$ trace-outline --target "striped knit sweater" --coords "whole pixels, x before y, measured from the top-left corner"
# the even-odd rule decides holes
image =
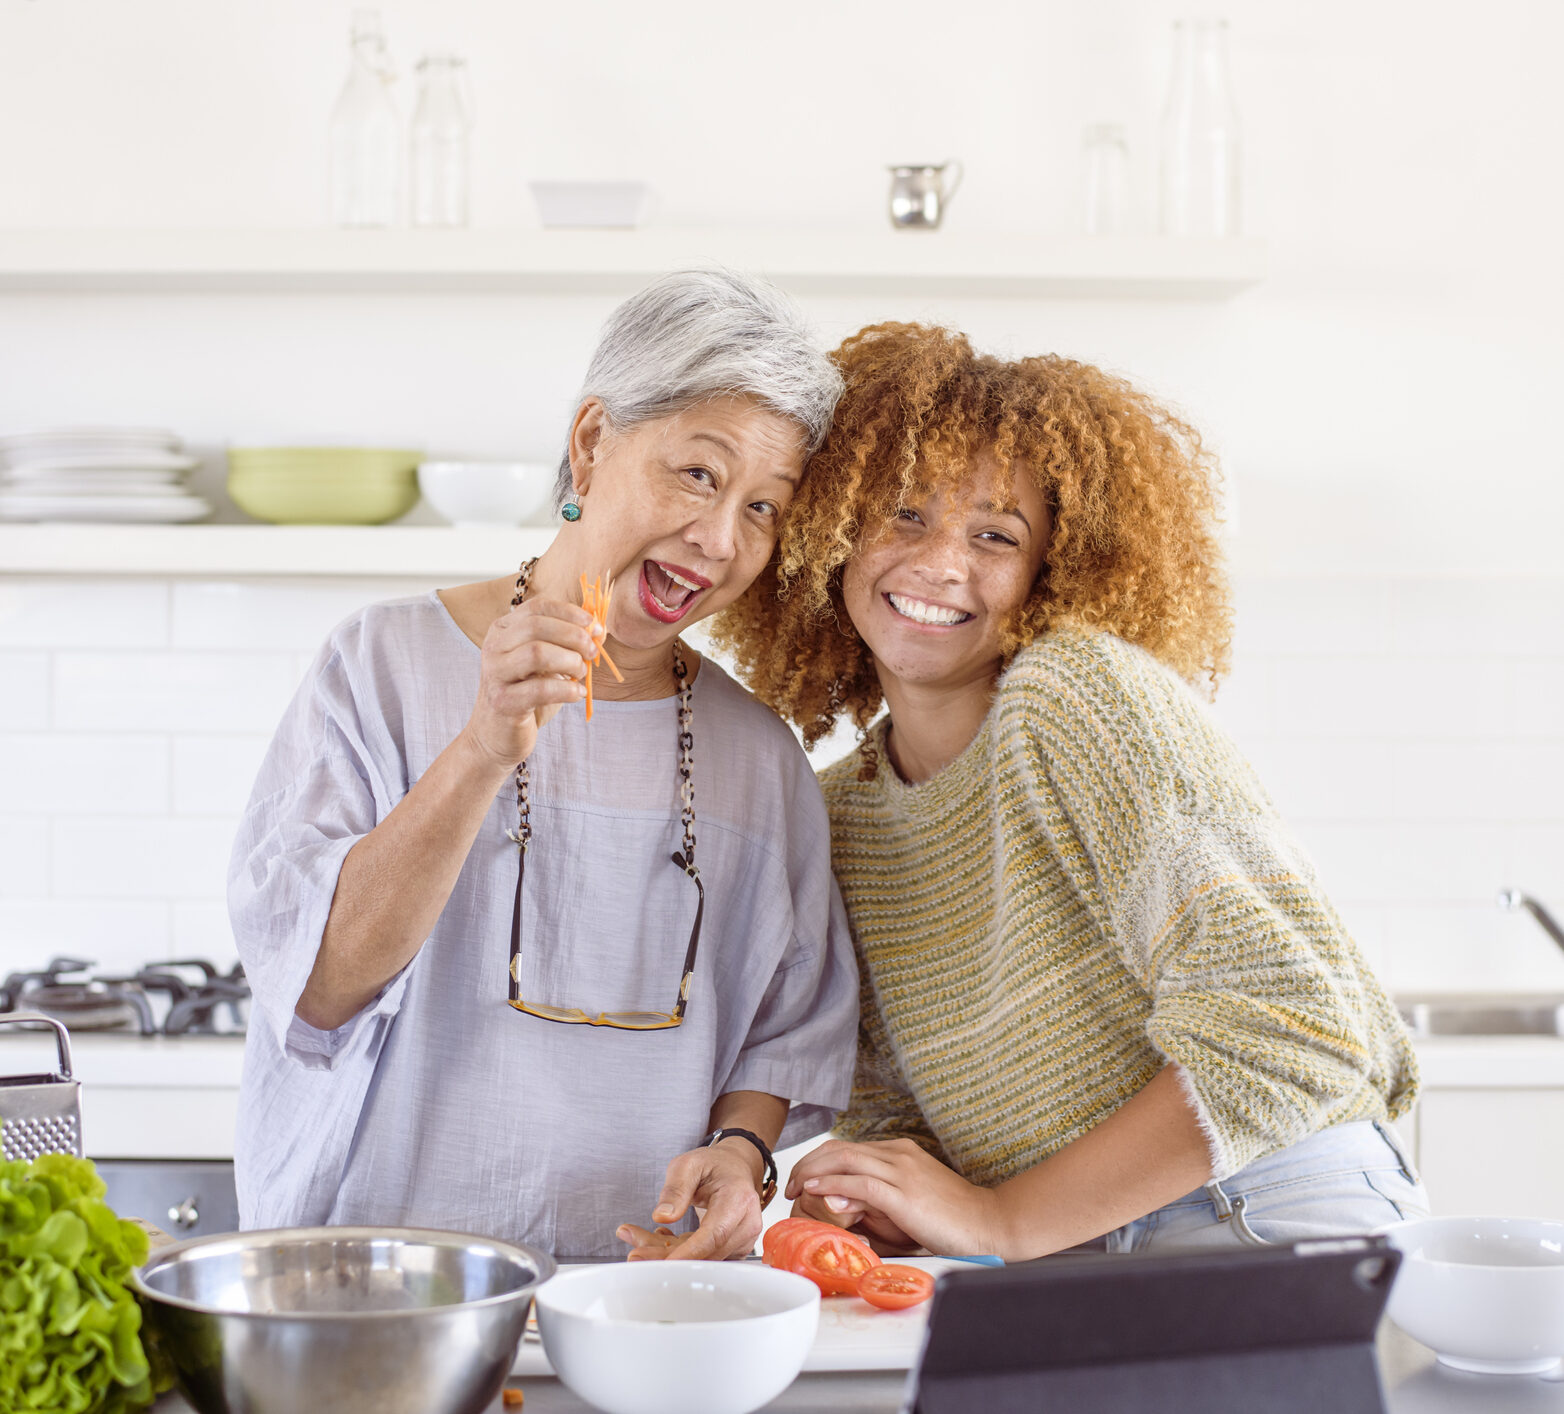
[[[956,760],[926,783],[906,785],[887,761],[883,719],[871,732],[881,762],[874,780],[860,783],[858,753],[822,773],[833,833],[833,864],[851,919],[863,983],[858,1069],[851,1105],[835,1131],[845,1139],[913,1138],[975,1183],[993,1185],[1026,1170],[1095,1126],[1174,1061],[1210,1146],[1214,1179],[1332,1124],[1402,1115],[1416,1098],[1416,1066],[1405,1029],[1247,763],[1186,685],[1145,651],[1107,634],[1053,632],[1017,655],[977,736]]]

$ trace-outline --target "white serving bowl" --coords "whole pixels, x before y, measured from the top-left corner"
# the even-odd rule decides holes
[[[1388,1227],[1384,1235],[1404,1256],[1389,1299],[1388,1314],[1406,1332],[1435,1351],[1441,1363],[1480,1373],[1538,1374],[1553,1368],[1564,1355],[1564,1221],[1490,1217],[1434,1217]]]
[[[420,492],[439,514],[458,527],[490,527],[542,523],[547,517],[551,505],[557,468],[548,464],[492,461],[425,461],[418,465],[417,478]]]
[[[821,1294],[808,1279],[751,1262],[644,1261],[599,1265],[562,1272],[536,1292],[537,1322],[546,1354],[559,1377],[577,1396],[610,1414],[747,1414],[777,1397],[797,1376],[815,1337]]]
[[[618,181],[532,181],[530,185],[543,226],[573,228],[631,228],[646,220],[651,205],[652,189],[645,183]]]

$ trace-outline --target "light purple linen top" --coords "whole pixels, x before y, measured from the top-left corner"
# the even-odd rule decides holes
[[[614,1231],[624,1220],[648,1224],[670,1158],[700,1142],[714,1098],[733,1089],[765,1091],[792,1101],[783,1145],[823,1131],[850,1097],[859,989],[843,908],[831,873],[827,814],[809,762],[785,725],[708,659],[692,684],[697,860],[707,894],[701,944],[683,1027],[642,1033],[541,1021],[507,1005],[507,966],[518,854],[504,832],[517,819],[510,777],[497,794],[445,908],[417,955],[358,1016],[329,1034],[308,1026],[293,1012],[315,959],[343,858],[394,806],[466,723],[476,694],[481,655],[434,594],[368,606],[333,631],[281,723],[262,766],[231,857],[228,901],[239,952],[253,988],[235,1156],[244,1227],[329,1223],[437,1226],[528,1242],[565,1256],[622,1256]],[[668,858],[680,843],[676,698],[598,703],[589,727],[580,706],[565,708],[543,728],[530,760],[533,834],[523,891],[522,993],[530,1001],[600,1010],[670,1009],[675,999],[696,902],[696,887]]]

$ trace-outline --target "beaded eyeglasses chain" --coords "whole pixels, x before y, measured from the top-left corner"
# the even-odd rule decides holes
[[[692,690],[680,643],[676,638],[673,644],[673,671],[678,687],[678,726],[680,798],[685,873],[698,878],[695,860],[692,707]],[[530,779],[527,760],[523,759],[515,768],[516,799],[518,819],[517,827],[506,831],[507,835],[525,854],[532,836],[530,817]],[[519,607],[526,597],[536,562],[535,557],[520,565],[511,607]]]

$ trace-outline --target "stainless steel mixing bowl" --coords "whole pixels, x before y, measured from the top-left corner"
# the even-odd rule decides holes
[[[202,1414],[303,1414],[307,1411],[389,1414],[477,1414],[494,1399],[511,1367],[526,1321],[532,1293],[556,1269],[552,1257],[531,1248],[455,1233],[428,1230],[330,1227],[246,1232],[194,1239],[159,1249],[134,1277],[150,1333],[170,1355],[187,1401]]]

